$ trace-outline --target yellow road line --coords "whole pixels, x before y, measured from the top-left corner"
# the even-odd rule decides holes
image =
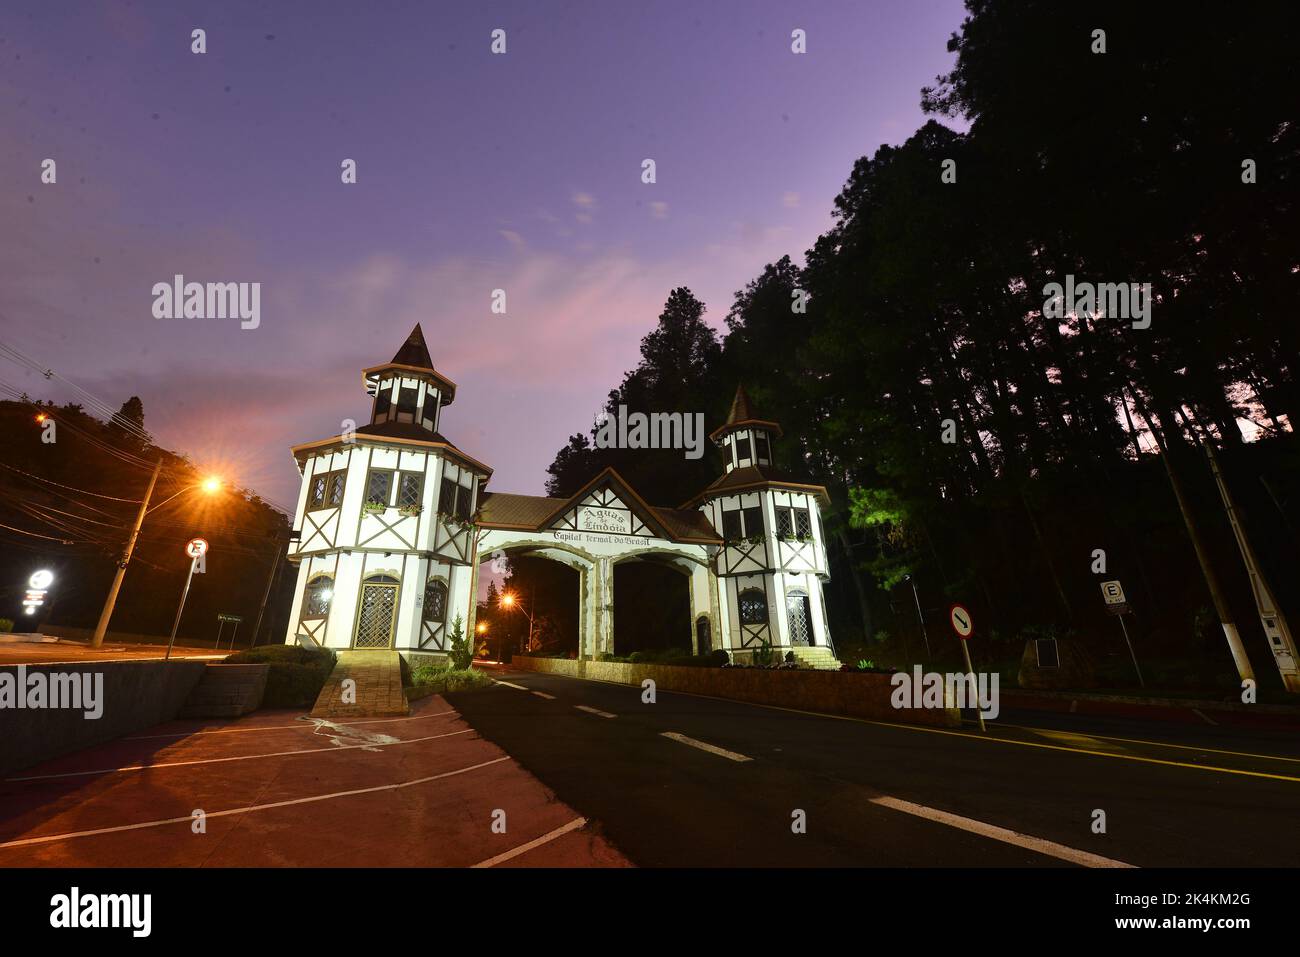
[[[1088,736],[1102,740],[1106,740],[1168,748],[1203,752],[1294,763],[1300,763],[1300,757],[1290,757],[1237,751],[1138,739],[1096,734]],[[996,727],[1041,732],[1055,731],[1055,729],[1047,729],[1028,726],[1021,726],[998,723]]]

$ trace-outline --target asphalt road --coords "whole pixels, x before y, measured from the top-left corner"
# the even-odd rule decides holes
[[[1285,866],[1300,864],[1300,747],[1293,732],[1240,730],[1078,715],[1004,712],[983,736],[976,728],[932,729],[815,715],[663,691],[653,704],[643,703],[641,688],[507,670],[491,690],[448,696],[477,732],[501,747],[573,809],[600,824],[604,833],[633,863],[644,866],[1123,866],[1148,867]],[[1094,833],[1094,812],[1105,813],[1105,833]],[[807,830],[795,833],[800,810]]]

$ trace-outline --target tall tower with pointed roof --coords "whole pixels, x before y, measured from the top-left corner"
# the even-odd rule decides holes
[[[713,557],[719,582],[720,623],[726,646],[745,657],[767,645],[781,655],[791,652],[806,663],[828,666],[834,659],[821,585],[830,579],[819,507],[830,502],[825,488],[774,466],[773,447],[782,434],[779,423],[760,416],[742,385],[738,387],[726,422],[710,435],[722,452],[725,473],[686,505],[700,508],[724,542]]]
[[[474,513],[491,469],[457,449],[440,431],[442,409],[454,400],[456,385],[434,368],[420,325],[416,325],[390,362],[363,370],[363,385],[373,400],[369,422],[359,426],[350,419],[340,423],[339,435],[293,448],[303,480],[294,526],[300,537],[289,558],[298,565],[297,593],[288,628],[288,642],[342,649],[394,649],[418,660],[421,655],[445,655],[457,615],[466,629],[472,627],[472,594],[475,565]]]

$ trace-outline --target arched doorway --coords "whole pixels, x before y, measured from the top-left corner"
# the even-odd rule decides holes
[[[359,649],[384,649],[392,647],[397,604],[399,580],[387,574],[375,574],[363,579],[356,627],[353,640],[353,647]]]
[[[671,560],[651,554],[616,562],[613,569],[613,617],[614,655],[629,656],[638,651],[657,653],[679,652],[684,655],[690,655],[692,630],[689,573]]]
[[[473,647],[483,656],[493,660],[508,661],[516,653],[577,657],[582,626],[579,568],[567,562],[557,550],[516,546],[485,553],[479,567],[476,624]]]

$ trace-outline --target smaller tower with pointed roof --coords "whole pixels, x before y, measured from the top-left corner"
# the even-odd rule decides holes
[[[404,434],[408,437],[420,437],[420,433],[438,433],[441,407],[452,404],[456,389],[455,383],[435,370],[421,329],[418,323],[390,362],[363,370],[363,379],[367,393],[374,397],[370,432],[385,434]],[[381,429],[389,423],[413,427],[408,429]]]
[[[830,501],[824,488],[776,467],[772,448],[782,433],[779,423],[759,415],[743,386],[738,386],[726,422],[710,435],[722,451],[725,473],[685,506],[698,506],[725,542],[714,554],[724,645],[745,657],[768,645],[780,655],[790,652],[810,664],[832,667],[834,660],[821,586],[830,579],[819,506]]]
[[[728,474],[735,469],[753,466],[769,466],[773,464],[771,449],[773,439],[782,436],[780,426],[775,422],[762,419],[754,411],[749,397],[742,384],[737,389],[726,423],[709,436],[723,448],[725,469]]]

